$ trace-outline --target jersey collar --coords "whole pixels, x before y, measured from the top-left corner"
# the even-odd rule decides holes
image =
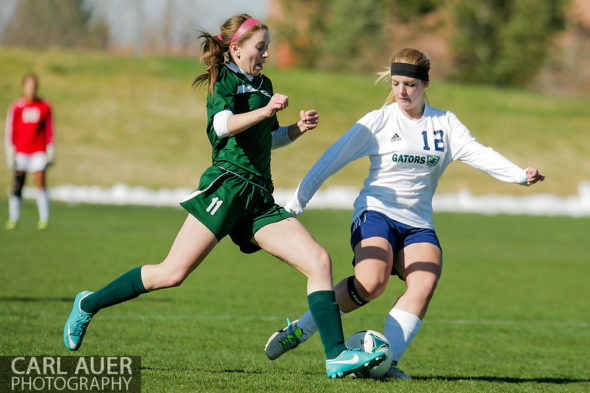
[[[425,105],[423,113],[421,118],[419,119],[411,119],[407,117],[399,107],[399,104],[395,101],[392,105],[392,106],[396,112],[403,116],[407,119],[411,121],[417,122],[421,121],[426,117],[430,115],[431,108],[428,103],[425,102]]]
[[[226,66],[235,73],[240,74],[241,74],[246,77],[248,81],[252,82],[255,77],[251,75],[248,74],[234,63],[230,61],[229,61],[225,63]]]

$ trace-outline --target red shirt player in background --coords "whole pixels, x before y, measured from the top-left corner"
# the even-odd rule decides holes
[[[40,98],[37,94],[39,83],[38,77],[34,74],[26,74],[22,80],[23,96],[14,102],[9,109],[6,121],[5,136],[6,161],[9,168],[14,171],[14,184],[12,193],[9,199],[9,218],[6,224],[6,229],[11,230],[16,228],[19,220],[22,201],[22,192],[27,172],[32,173],[37,190],[37,203],[39,214],[38,229],[42,230],[47,228],[49,217],[49,200],[46,185],[46,170],[54,162],[55,152],[53,143],[54,139],[51,108],[49,103]]]

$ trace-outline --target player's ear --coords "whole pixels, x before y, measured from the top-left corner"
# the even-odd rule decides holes
[[[234,56],[235,56],[238,58],[240,57],[240,53],[239,46],[234,42],[229,45],[230,50]]]

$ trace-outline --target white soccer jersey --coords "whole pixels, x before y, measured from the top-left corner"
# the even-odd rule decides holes
[[[432,199],[440,177],[451,161],[460,160],[502,181],[527,185],[526,171],[492,149],[481,145],[451,111],[440,110],[426,105],[421,119],[413,120],[404,115],[397,104],[393,103],[367,114],[356,123],[322,155],[303,179],[285,207],[289,211],[299,214],[326,179],[352,161],[365,156],[370,157],[370,172],[354,204],[353,221],[366,209],[381,212],[392,219],[411,226],[433,229],[432,208]]]

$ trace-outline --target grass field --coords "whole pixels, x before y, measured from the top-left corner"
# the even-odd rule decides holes
[[[83,346],[77,355],[141,355],[143,392],[516,392],[590,392],[590,291],[588,287],[590,245],[587,238],[590,219],[439,214],[434,218],[444,248],[445,264],[443,275],[420,333],[402,359],[401,367],[415,378],[411,381],[329,380],[323,372],[323,351],[318,337],[274,362],[267,360],[262,349],[269,335],[284,324],[284,317],[297,318],[306,308],[303,276],[266,254],[243,255],[226,239],[181,287],[153,293],[100,312],[91,323]],[[164,257],[185,215],[181,209],[53,204],[51,228],[41,233],[35,229],[36,209],[30,200],[25,205],[20,229],[12,232],[0,231],[0,355],[69,355],[62,342],[62,329],[75,293],[83,289],[95,290],[136,265],[158,262]],[[348,240],[349,211],[308,211],[301,220],[333,256],[336,280],[351,274]],[[384,296],[343,319],[345,335],[368,328],[382,331],[385,313],[404,288],[400,280],[392,280]],[[0,211],[5,211],[7,203],[0,201]]]
[[[63,184],[111,186],[119,182],[150,187],[191,187],[210,162],[210,145],[205,135],[205,91],[190,89],[191,82],[201,69],[196,58],[139,58],[101,53],[54,50],[39,51],[0,47],[0,111],[4,112],[8,106],[20,93],[20,79],[25,72],[36,71],[41,77],[41,95],[50,100],[54,107],[57,138],[57,163],[49,175],[49,185]],[[547,181],[535,187],[535,192],[548,192],[562,196],[576,194],[579,181],[590,180],[590,161],[588,157],[590,114],[590,96],[570,97],[541,94],[529,91],[478,86],[467,86],[433,80],[427,94],[433,106],[454,111],[481,142],[491,146],[520,165],[539,167],[547,176]],[[276,187],[294,188],[323,151],[364,114],[381,106],[387,94],[388,84],[374,85],[375,75],[342,74],[300,69],[280,70],[268,65],[263,72],[273,80],[274,90],[290,96],[290,107],[279,114],[279,123],[286,125],[296,121],[300,109],[316,108],[321,116],[319,128],[293,145],[273,152],[273,173]],[[454,192],[466,187],[476,194],[498,193],[527,194],[528,189],[501,183],[463,164],[452,164],[439,184],[439,192]],[[361,186],[367,172],[368,160],[362,158],[328,180],[327,184]],[[10,180],[8,171],[0,171],[0,188],[5,190]],[[376,63],[376,72],[382,68]]]

